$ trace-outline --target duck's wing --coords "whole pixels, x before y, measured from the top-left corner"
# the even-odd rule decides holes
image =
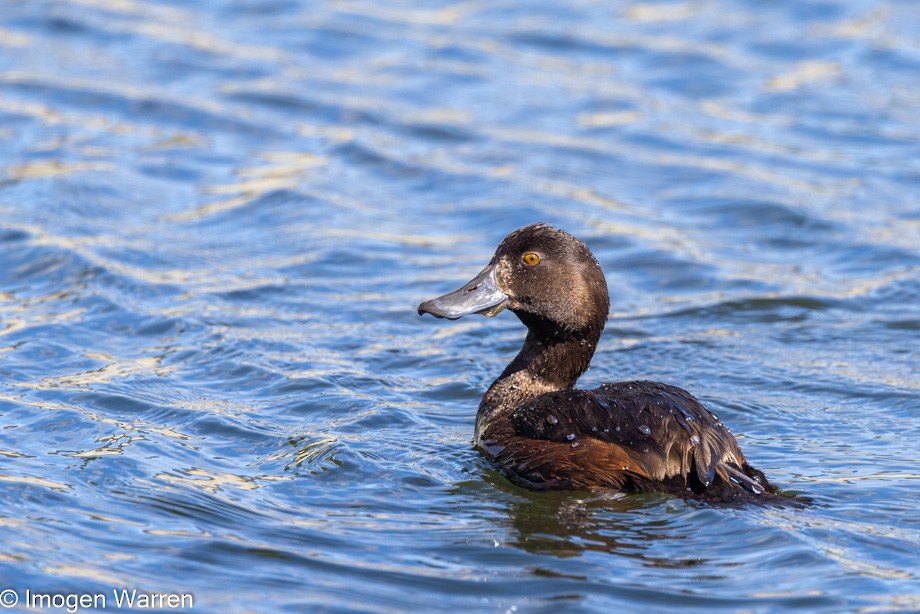
[[[745,459],[734,437],[716,416],[685,390],[660,383],[639,381],[604,385],[591,391],[569,389],[543,395],[518,406],[512,418],[512,428],[517,436],[527,439],[538,450],[537,442],[553,443],[557,463],[561,445],[570,447],[566,455],[595,473],[604,465],[609,473],[612,485],[620,487],[625,483],[660,482],[680,477],[693,491],[707,489],[716,479],[760,495],[764,488],[745,473]]]

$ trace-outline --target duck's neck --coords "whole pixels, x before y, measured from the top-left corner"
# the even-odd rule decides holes
[[[544,327],[530,326],[522,349],[499,377],[493,382],[480,403],[476,423],[476,435],[478,440],[488,436],[488,431],[503,418],[509,418],[516,407],[525,401],[543,394],[575,386],[577,380],[588,368],[598,342],[602,327],[573,332],[554,330],[546,333]]]

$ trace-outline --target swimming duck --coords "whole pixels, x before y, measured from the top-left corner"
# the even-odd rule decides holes
[[[475,313],[493,317],[506,308],[512,311],[529,330],[521,350],[483,396],[476,417],[474,445],[512,480],[533,489],[575,489],[599,487],[628,491],[660,491],[703,500],[733,500],[757,498],[776,491],[763,474],[749,465],[733,435],[718,417],[685,390],[671,385],[648,381],[610,383],[588,391],[575,388],[576,380],[587,370],[609,314],[609,293],[601,267],[586,245],[568,233],[544,224],[532,224],[510,233],[498,247],[490,262],[477,276],[458,290],[420,304],[417,312],[451,320]]]

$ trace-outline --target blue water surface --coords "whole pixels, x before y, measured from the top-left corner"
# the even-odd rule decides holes
[[[572,2],[217,0],[6,0],[0,6],[0,585],[27,612],[26,593],[111,595],[113,588],[193,595],[195,612],[303,612],[920,611],[920,16],[915,0]],[[613,303],[610,321],[583,386],[637,378],[665,381],[691,390],[733,428],[750,461],[785,489],[814,499],[805,508],[716,508],[654,494],[531,492],[512,485],[470,447],[479,396],[517,350],[525,333],[513,314],[448,322],[418,317],[415,305],[471,279],[507,232],[534,221],[552,222],[586,241],[605,269]]]

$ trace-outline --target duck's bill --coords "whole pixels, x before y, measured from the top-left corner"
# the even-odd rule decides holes
[[[418,306],[418,314],[428,313],[439,318],[455,319],[472,314],[480,313],[488,317],[494,317],[507,306],[508,296],[498,289],[494,266],[488,265],[479,275],[459,289],[434,299],[424,302]]]

